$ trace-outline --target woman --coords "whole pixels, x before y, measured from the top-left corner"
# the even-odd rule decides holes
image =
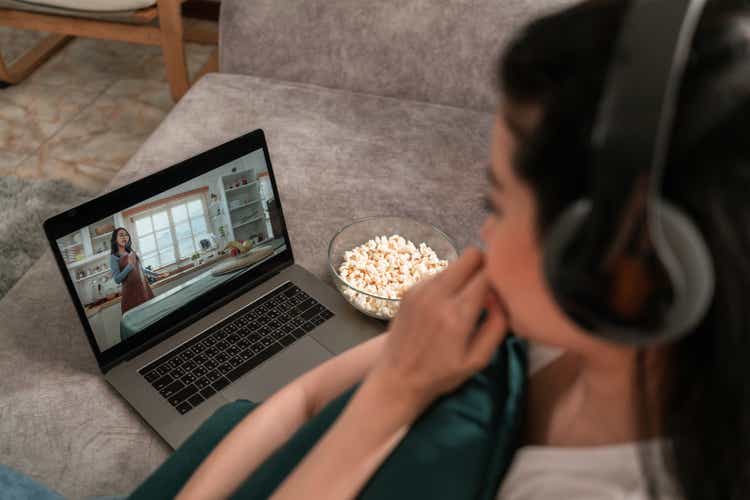
[[[510,45],[499,64],[500,104],[494,129],[488,201],[492,211],[480,230],[486,253],[470,247],[447,270],[409,290],[387,333],[326,362],[275,394],[239,423],[200,465],[180,493],[180,498],[222,498],[227,496],[308,419],[355,382],[363,382],[342,414],[275,492],[273,499],[353,498],[431,401],[455,389],[486,364],[509,329],[522,338],[561,349],[561,354],[529,376],[521,446],[499,491],[500,499],[680,497],[689,500],[746,497],[750,491],[750,363],[750,310],[745,303],[750,287],[750,141],[750,16],[740,1],[710,1],[700,23],[680,93],[664,183],[664,195],[692,215],[708,243],[716,271],[715,294],[708,313],[692,333],[671,344],[639,349],[598,339],[569,320],[555,303],[542,272],[540,244],[555,217],[571,202],[586,195],[592,155],[589,142],[616,34],[628,5],[626,0],[589,1],[532,23]],[[482,305],[490,312],[477,334],[469,338]]]
[[[169,272],[161,273],[155,273],[144,268],[140,263],[140,259],[131,247],[131,238],[126,228],[118,228],[113,231],[111,239],[111,246],[110,267],[115,283],[122,285],[121,296],[121,310],[123,314],[127,311],[154,297],[154,294],[146,278],[160,279],[169,276]]]

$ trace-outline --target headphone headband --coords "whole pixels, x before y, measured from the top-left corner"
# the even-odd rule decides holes
[[[590,200],[581,200],[564,212],[551,230],[545,245],[545,269],[553,291],[564,310],[583,327],[602,337],[634,344],[651,343],[673,338],[689,331],[704,315],[713,293],[713,266],[705,243],[690,219],[661,198],[661,185],[680,85],[695,32],[706,0],[635,0],[626,15],[617,41],[592,136],[594,158],[592,171],[594,191]]]

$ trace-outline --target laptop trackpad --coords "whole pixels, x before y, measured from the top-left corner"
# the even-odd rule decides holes
[[[310,337],[306,336],[298,340],[250,372],[227,387],[221,393],[232,401],[239,399],[246,399],[256,402],[261,402],[298,376],[329,359],[334,356]]]

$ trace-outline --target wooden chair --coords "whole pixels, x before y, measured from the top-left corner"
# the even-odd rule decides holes
[[[181,12],[183,0],[156,0],[156,4],[127,14],[127,19],[107,20],[81,17],[81,11],[72,12],[68,16],[63,9],[53,9],[54,14],[0,7],[0,26],[40,31],[52,33],[23,55],[11,66],[5,65],[0,51],[0,80],[10,84],[19,83],[75,36],[104,39],[151,45],[158,45],[162,48],[171,95],[176,102],[186,93],[190,85],[186,65],[184,42],[188,41],[214,45],[218,43],[218,32],[185,24]],[[199,72],[196,79],[208,72],[218,70],[218,51],[214,50],[208,61]]]

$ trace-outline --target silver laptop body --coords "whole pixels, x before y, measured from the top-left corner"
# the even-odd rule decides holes
[[[165,440],[173,448],[177,447],[222,405],[241,398],[259,403],[300,375],[338,354],[383,332],[387,324],[358,313],[335,289],[295,263],[263,132],[257,130],[191,159],[123,187],[45,221],[44,228],[62,274],[105,378]],[[159,197],[159,192],[145,186],[166,185],[175,189],[224,165],[259,149],[263,150],[286,244],[269,257],[232,278],[233,286],[207,304],[172,312],[114,347],[102,350],[86,314],[87,307],[74,283],[78,281],[61,251],[63,238],[80,225],[85,237],[85,227],[92,219],[91,213],[105,214],[107,209],[120,210]],[[264,318],[291,307],[286,323],[272,329]],[[244,284],[246,288],[240,295],[232,291]],[[222,376],[211,381],[206,376],[215,377],[222,369]],[[210,290],[215,294],[227,283]],[[257,333],[261,327],[272,333]],[[136,195],[143,190],[142,200]],[[192,170],[199,174],[190,177]]]

